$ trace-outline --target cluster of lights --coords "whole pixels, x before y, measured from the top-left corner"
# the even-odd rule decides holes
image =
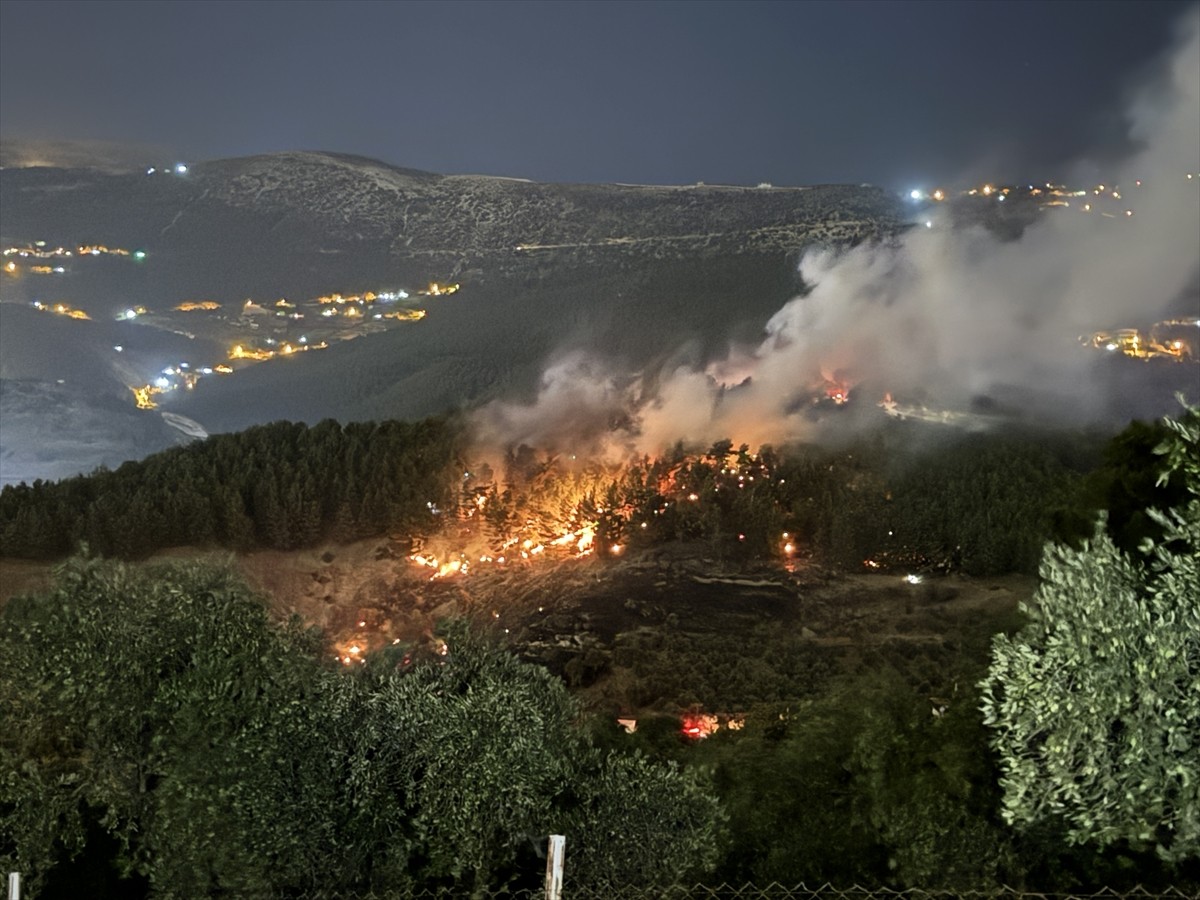
[[[140,387],[131,387],[138,408],[149,409],[157,408],[154,396],[174,390],[181,384],[188,389],[192,389],[200,376],[212,374],[228,374],[234,371],[228,364],[222,364],[192,369],[186,364],[170,368],[150,383]],[[316,298],[312,305],[329,307],[323,311],[326,318],[339,313],[351,318],[360,318],[371,311],[375,302],[390,303],[409,298],[410,294],[402,289],[345,296],[337,293]],[[231,348],[228,355],[230,361],[257,362],[310,350],[328,348],[328,341],[310,341],[307,335],[302,335],[294,342],[267,338],[259,345],[238,343]],[[371,314],[374,320],[416,321],[424,317],[426,311],[418,309],[395,309]],[[222,304],[214,300],[183,301],[173,308],[178,312],[216,312],[222,309]],[[275,316],[299,320],[304,318],[304,313],[297,311],[297,304],[280,297],[273,305]],[[148,314],[146,307],[138,306],[121,311],[116,318],[121,321],[133,320]],[[265,314],[270,311],[248,299],[241,307],[243,317]],[[447,290],[432,284],[440,294],[454,293],[459,286]],[[117,352],[123,352],[124,348],[119,345],[113,348]]]
[[[1103,331],[1081,337],[1080,342],[1087,346],[1143,360],[1164,359],[1180,362],[1200,362],[1200,317],[1166,320],[1154,324],[1147,334],[1131,328],[1109,332]]]
[[[9,257],[3,267],[3,273],[12,276],[18,276],[23,269],[16,260],[51,260],[100,256],[105,255],[131,258],[140,261],[145,259],[146,253],[142,250],[127,250],[123,248],[111,248],[104,245],[80,245],[72,250],[61,246],[48,249],[46,241],[39,240],[31,244],[5,247],[2,252],[4,257]],[[52,265],[41,263],[32,263],[24,266],[24,270],[31,274],[44,275],[64,274],[67,270],[63,265]]]
[[[424,296],[443,296],[455,294],[461,289],[459,283],[444,284],[440,284],[436,282],[432,282],[424,289],[417,292]]]
[[[409,322],[422,320],[426,315],[425,309],[379,308],[380,304],[391,304],[409,299],[411,293],[400,288],[352,295],[333,294],[316,298],[310,305],[324,308],[323,315],[328,318],[338,315],[354,320]],[[0,268],[6,275],[18,277],[23,270],[36,274],[61,274],[67,270],[62,266],[22,263],[17,260],[52,260],[58,258],[98,257],[104,255],[144,260],[146,252],[98,244],[82,244],[69,249],[62,246],[49,247],[43,239],[28,244],[6,247],[2,252],[7,259]],[[242,343],[233,345],[229,353],[229,360],[261,361],[329,346],[324,340],[310,342],[306,335],[295,341],[278,344],[274,338],[265,339],[265,347]],[[155,409],[154,396],[178,387],[165,373],[146,385],[129,387],[139,408]],[[174,313],[219,312],[223,304],[213,300],[182,301],[173,307]],[[228,374],[234,370],[224,363],[191,370],[186,378],[176,372],[170,373],[190,390],[198,376],[214,373]],[[35,300],[33,308],[80,320],[89,319],[88,314],[65,303],[47,304]],[[275,316],[298,321],[306,317],[293,302],[281,297],[273,304]],[[242,306],[239,323],[258,328],[249,317],[271,313],[268,309],[248,299]],[[444,296],[457,293],[461,285],[432,282],[419,294],[431,296]],[[117,321],[133,321],[149,315],[149,309],[140,305],[126,308],[115,315]],[[185,164],[173,168],[148,170],[148,175],[160,171],[182,175],[188,172]],[[124,344],[112,347],[117,354],[125,351]],[[341,337],[348,338],[356,335],[343,332]]]
[[[90,320],[90,316],[84,311],[61,302],[50,304],[43,303],[39,301],[34,301],[30,304],[34,309],[59,315],[78,320]]]
[[[1001,203],[1011,196],[1027,193],[1030,197],[1038,198],[1038,205],[1045,208],[1072,208],[1072,199],[1091,198],[1085,202],[1078,203],[1076,208],[1088,213],[1095,211],[1101,216],[1107,218],[1132,218],[1135,212],[1131,207],[1112,212],[1097,209],[1097,200],[1120,201],[1125,199],[1119,186],[1100,183],[1088,189],[1070,189],[1062,185],[1047,182],[1040,185],[1029,184],[1023,189],[987,183],[958,192],[961,196],[994,198]],[[915,202],[942,202],[949,195],[941,188],[930,191],[914,188],[908,192],[909,199]],[[1185,176],[1188,181],[1200,181],[1200,173],[1186,172]],[[1134,188],[1142,187],[1143,179],[1134,179]],[[932,227],[932,220],[925,220],[925,227]]]
[[[181,385],[188,390],[192,390],[201,378],[217,374],[231,374],[234,369],[225,365],[193,367],[189,362],[181,362],[173,366],[165,367],[157,377],[150,383],[139,387],[131,385],[130,390],[134,396],[136,406],[140,409],[156,409],[158,404],[153,397],[177,390]],[[122,352],[123,348],[119,345],[113,348],[118,352]]]

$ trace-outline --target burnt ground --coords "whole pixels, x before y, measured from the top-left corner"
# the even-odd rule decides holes
[[[956,683],[985,665],[991,635],[1018,623],[1017,603],[1033,596],[1034,580],[1017,576],[977,580],[951,574],[910,585],[901,574],[839,574],[805,562],[788,571],[780,564],[731,564],[704,556],[704,547],[676,544],[617,559],[538,560],[531,564],[479,569],[469,575],[430,581],[428,572],[409,561],[402,543],[376,540],[288,553],[269,551],[232,558],[280,617],[297,615],[330,635],[330,655],[351,661],[393,642],[420,647],[433,641],[440,621],[465,616],[525,657],[561,675],[589,707],[611,714],[675,713],[690,706],[730,712],[817,696],[836,678],[874,672],[892,673],[932,696],[953,693]],[[49,566],[0,560],[0,599],[44,586]],[[170,556],[199,555],[179,550]]]
[[[403,544],[377,541],[303,552],[253,554],[238,560],[252,582],[263,590],[281,615],[294,613],[326,629],[342,658],[350,647],[372,650],[395,641],[419,646],[433,641],[441,620],[465,616],[528,659],[545,665],[565,679],[590,708],[614,714],[673,713],[694,706],[729,712],[819,695],[838,677],[883,672],[902,677],[933,697],[946,694],[986,662],[991,635],[1018,623],[1017,604],[1032,597],[1034,580],[1016,576],[987,579],[946,576],[910,585],[901,574],[840,574],[806,562],[789,571],[779,564],[731,564],[705,556],[705,546],[675,544],[616,559],[538,560],[532,564],[477,569],[468,576],[429,581],[429,571],[408,562]]]

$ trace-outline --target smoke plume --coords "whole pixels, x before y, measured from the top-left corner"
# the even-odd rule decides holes
[[[842,253],[812,249],[799,262],[806,293],[784,305],[765,325],[764,338],[755,346],[732,346],[725,358],[706,366],[682,365],[636,375],[614,375],[599,360],[571,356],[547,368],[538,402],[531,406],[496,403],[481,411],[477,424],[489,440],[562,449],[656,452],[678,440],[698,444],[729,436],[753,444],[815,437],[821,426],[812,397],[847,389],[855,403],[872,409],[884,392],[934,407],[965,410],[982,398],[1019,405],[1028,414],[1087,421],[1105,408],[1104,386],[1096,384],[1097,353],[1081,346],[1078,336],[1103,329],[1147,326],[1166,315],[1200,315],[1200,9],[1197,5],[1182,16],[1173,52],[1131,92],[1126,117],[1136,149],[1110,175],[1130,213],[1112,218],[1083,214],[1081,197],[1069,209],[1049,208],[1017,240],[1002,240],[983,228],[954,227],[933,207],[893,246],[861,246]]]

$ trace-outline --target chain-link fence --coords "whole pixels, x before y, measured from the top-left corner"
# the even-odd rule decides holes
[[[1173,888],[1152,890],[1139,886],[1124,890],[1103,889],[1097,892],[1044,892],[1021,890],[1005,887],[978,891],[871,888],[859,886],[838,887],[828,884],[818,886],[770,884],[718,885],[679,885],[666,888],[625,887],[618,885],[604,887],[572,888],[568,883],[563,889],[562,900],[959,900],[1119,900],[1198,900],[1195,891]],[[544,900],[543,889],[495,889],[473,892],[446,888],[401,892],[354,894],[331,893],[305,897],[300,900],[469,900]]]

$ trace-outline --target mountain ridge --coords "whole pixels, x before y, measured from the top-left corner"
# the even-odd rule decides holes
[[[189,340],[193,319],[172,324],[162,318],[185,301],[212,300],[231,312],[249,300],[272,305],[281,296],[303,304],[325,294],[405,289],[414,297],[431,282],[460,282],[463,290],[452,297],[428,298],[428,318],[308,354],[241,370],[235,378],[208,380],[161,402],[213,433],[284,418],[303,421],[417,418],[513,394],[529,396],[545,363],[563,352],[587,350],[633,373],[682,354],[699,363],[725,352],[731,338],[754,339],[773,312],[802,290],[794,263],[806,247],[888,240],[904,227],[902,204],[880,188],[839,185],[776,187],[547,184],[497,176],[436,174],[345,154],[294,151],[113,174],[98,169],[6,168],[0,171],[0,236],[8,246],[101,244],[145,251],[145,259],[67,259],[64,275],[5,277],[1,308],[10,346],[41,340],[45,316],[18,315],[14,306],[53,301],[84,311],[105,327],[72,327],[66,334],[89,356],[113,361],[107,384],[40,367],[7,366],[5,377],[65,379],[83,389],[128,395],[129,375],[116,367],[115,345],[136,344],[139,355],[158,358],[141,383],[181,360],[212,367],[222,347]],[[309,323],[272,318],[253,324],[255,339],[295,340]],[[123,311],[141,305],[157,314],[157,328],[114,321]]]

